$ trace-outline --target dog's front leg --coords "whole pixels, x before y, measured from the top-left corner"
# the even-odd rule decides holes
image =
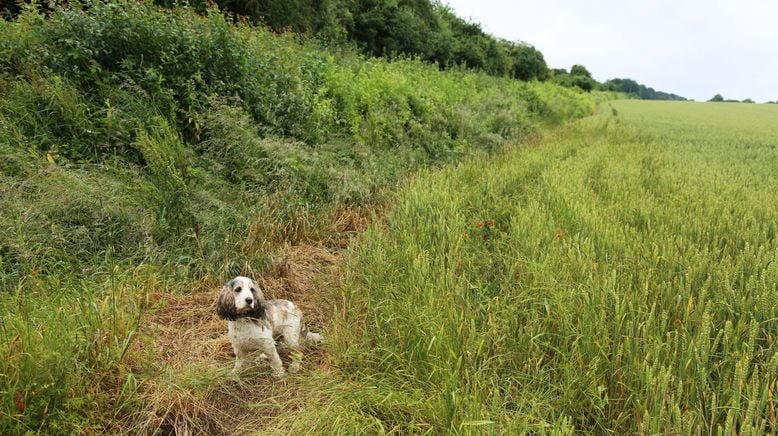
[[[234,348],[236,358],[235,363],[233,370],[233,374],[240,375],[243,369],[243,367],[245,359],[244,355],[236,348]]]
[[[263,350],[269,360],[272,372],[272,376],[275,378],[281,378],[285,376],[285,371],[280,357],[275,346],[275,342],[272,339],[267,341],[268,345]]]

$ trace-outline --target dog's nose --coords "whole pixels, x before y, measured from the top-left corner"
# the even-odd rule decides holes
[[[253,303],[253,299],[251,298],[246,298],[245,300],[247,304],[251,305]]]

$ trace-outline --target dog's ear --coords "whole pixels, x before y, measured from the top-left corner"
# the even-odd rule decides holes
[[[246,316],[257,319],[261,319],[265,317],[265,301],[261,300],[257,300],[254,304],[254,308],[249,311]]]
[[[263,301],[264,303],[265,298],[262,289],[255,280],[251,279],[252,286],[252,290],[253,296],[256,301]]]
[[[235,298],[232,285],[234,281],[230,281],[223,287],[217,299],[216,306],[216,311],[221,318],[226,320],[233,321],[237,318],[237,310],[235,304]]]
[[[255,302],[254,304],[254,308],[249,312],[248,316],[252,318],[264,318],[265,314],[265,306],[266,304],[263,293],[261,289],[256,282],[252,280],[252,294]]]

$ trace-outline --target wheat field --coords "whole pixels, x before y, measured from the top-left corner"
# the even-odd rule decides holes
[[[400,195],[392,212],[363,235],[352,259],[333,326],[331,352],[338,376],[316,381],[329,406],[292,412],[307,426],[316,421],[315,432],[482,433],[605,433],[760,434],[778,431],[775,400],[778,389],[778,256],[776,234],[778,219],[778,106],[629,101],[603,102],[599,114],[556,130],[533,146],[419,175]]]

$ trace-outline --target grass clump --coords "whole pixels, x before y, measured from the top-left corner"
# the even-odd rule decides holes
[[[7,432],[17,432],[21,430],[66,433],[88,429],[101,415],[113,413],[107,407],[117,401],[111,394],[121,388],[120,381],[124,374],[119,363],[125,359],[144,312],[143,291],[133,287],[130,279],[119,285],[121,275],[117,274],[105,283],[64,282],[52,277],[25,280],[14,289],[5,289],[0,308],[4,316],[0,320],[0,352],[4,357],[0,366],[2,377],[2,428]]]

